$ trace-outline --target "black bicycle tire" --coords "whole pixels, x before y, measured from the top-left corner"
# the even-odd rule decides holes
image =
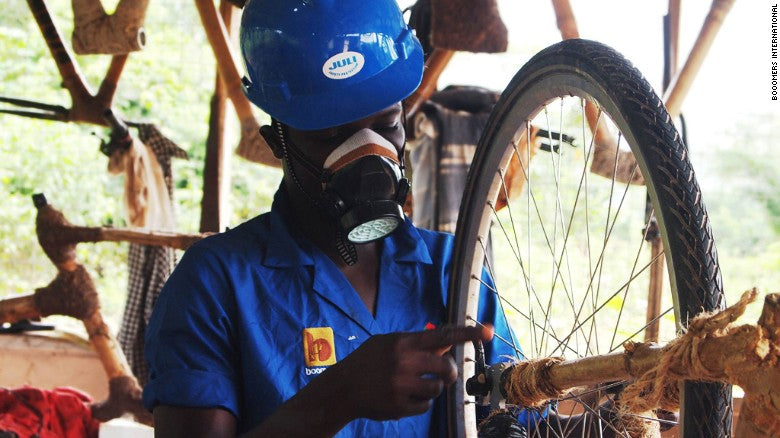
[[[523,66],[504,91],[485,127],[469,172],[457,226],[448,306],[450,323],[466,324],[464,308],[474,265],[475,241],[487,192],[497,165],[516,129],[520,103],[530,90],[537,90],[544,85],[554,89],[557,83],[576,78],[588,85],[587,95],[603,96],[609,113],[617,123],[622,123],[636,138],[631,144],[653,199],[666,250],[670,279],[676,286],[675,313],[683,325],[699,312],[725,308],[720,271],[708,216],[688,156],[688,152],[661,101],[638,70],[618,52],[598,42],[576,39],[561,42],[541,51]],[[729,385],[710,383],[686,382],[680,415],[681,437],[725,437],[731,434],[731,394]],[[463,419],[460,409],[463,405],[463,381],[459,380],[449,391],[448,414],[451,436],[464,436]],[[455,349],[456,361],[462,365],[464,356],[463,346]]]

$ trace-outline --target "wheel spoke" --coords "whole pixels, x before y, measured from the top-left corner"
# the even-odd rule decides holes
[[[652,219],[652,212],[648,216],[648,220],[645,224],[643,235],[633,263],[630,276],[633,276],[648,234],[650,227],[650,223]],[[630,289],[630,282],[625,290],[615,325],[615,329],[613,331],[609,349],[611,351],[614,345],[614,342],[623,313],[625,307],[626,299]]]
[[[699,191],[683,145],[660,101],[638,72],[613,51],[595,42],[568,40],[533,58],[513,80],[491,115],[469,171],[456,241],[452,275],[454,289],[469,289],[452,292],[451,299],[459,323],[474,310],[479,293],[490,295],[494,308],[501,311],[511,328],[494,341],[532,359],[560,355],[570,359],[608,353],[660,323],[665,338],[671,330],[670,311],[689,308],[716,309],[720,298],[717,275],[705,278],[702,273],[719,273],[706,214],[699,197],[690,195]],[[556,416],[532,417],[542,425],[528,435],[553,437],[625,435],[603,404],[606,386],[582,389],[558,400]],[[647,318],[643,287],[658,277],[648,274],[662,256],[669,272],[658,289],[671,294],[673,306]],[[699,400],[683,409],[688,418],[703,408],[725,418],[718,399],[720,393],[706,385],[686,385],[684,401]],[[647,251],[648,217],[656,216],[664,241],[664,250]],[[680,285],[691,283],[699,290],[714,290],[712,296],[702,297]],[[652,199],[654,209],[646,213],[646,198]],[[707,423],[708,431],[718,427],[718,423]],[[644,181],[648,192],[635,188]],[[620,378],[612,386],[626,384]]]

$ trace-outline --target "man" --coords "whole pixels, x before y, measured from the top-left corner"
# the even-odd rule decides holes
[[[393,0],[250,0],[244,11],[241,28],[242,49],[249,76],[245,81],[246,95],[274,120],[260,131],[284,167],[284,176],[270,211],[231,230],[200,242],[187,251],[159,297],[146,337],[151,382],[144,389],[144,404],[153,411],[158,436],[340,436],[446,436],[442,391],[456,379],[456,369],[447,351],[453,344],[491,339],[491,334],[478,327],[443,327],[453,237],[415,228],[400,211],[408,189],[402,161],[405,136],[401,101],[419,86],[423,67],[423,52]],[[485,293],[477,317],[509,339],[508,329],[494,294]],[[487,360],[493,362],[515,350],[492,340],[486,344]]]

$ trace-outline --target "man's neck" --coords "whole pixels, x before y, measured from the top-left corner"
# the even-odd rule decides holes
[[[289,205],[287,218],[292,226],[330,258],[351,284],[371,313],[375,315],[375,305],[378,288],[379,264],[382,245],[380,241],[365,244],[355,245],[357,253],[357,262],[349,266],[342,258],[336,246],[336,224],[324,218],[308,197],[293,185],[288,184],[285,188],[287,192]]]

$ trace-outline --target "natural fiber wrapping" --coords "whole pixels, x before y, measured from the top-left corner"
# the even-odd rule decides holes
[[[507,51],[508,43],[508,31],[500,16],[497,5],[495,0],[432,0],[431,39],[431,44],[437,48],[473,52],[498,53]]]
[[[118,5],[115,12],[110,15],[106,14],[100,0],[71,0],[74,14],[74,28],[72,36],[73,50],[78,54],[106,54],[115,55],[124,54],[142,49],[145,44],[145,35],[143,26],[148,0],[122,0]]]

